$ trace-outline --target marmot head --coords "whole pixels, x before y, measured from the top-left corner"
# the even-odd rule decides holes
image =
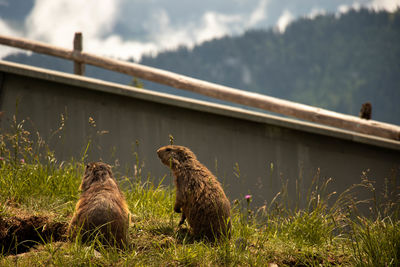
[[[111,166],[105,163],[101,162],[92,162],[88,164],[87,163],[85,170],[85,171],[80,188],[80,190],[84,191],[88,190],[93,183],[102,182],[106,181],[108,179],[114,179],[111,169]]]
[[[189,148],[182,146],[173,145],[169,145],[167,146],[161,147],[161,148],[157,150],[158,157],[160,158],[163,164],[174,169],[179,167],[181,164],[190,160],[196,160],[196,156],[194,154]]]

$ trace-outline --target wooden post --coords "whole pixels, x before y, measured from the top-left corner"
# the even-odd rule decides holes
[[[74,36],[73,47],[74,52],[77,53],[81,53],[83,49],[82,38],[82,33],[80,32],[76,32]],[[84,75],[85,69],[85,67],[84,63],[76,61],[74,61],[74,74],[80,75]]]
[[[260,94],[236,89],[192,78],[167,71],[129,62],[106,58],[83,52],[74,50],[70,50],[34,41],[18,38],[0,35],[0,44],[7,45],[67,59],[83,64],[83,63],[92,65],[158,83],[208,96],[214,98],[232,102],[265,110],[313,122],[361,133],[390,139],[400,141],[400,126],[389,124],[371,120],[367,120],[356,117],[302,104],[276,98]]]

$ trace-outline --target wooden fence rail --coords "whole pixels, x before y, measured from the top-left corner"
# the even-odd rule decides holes
[[[193,92],[221,100],[228,101],[269,111],[313,122],[344,129],[399,141],[400,139],[400,127],[395,125],[374,121],[361,119],[357,117],[293,102],[264,95],[236,89],[192,78],[167,71],[154,68],[134,63],[101,57],[88,53],[77,50],[70,50],[31,40],[0,35],[0,44],[6,45],[71,60],[85,64],[88,64],[119,72],[150,81]]]

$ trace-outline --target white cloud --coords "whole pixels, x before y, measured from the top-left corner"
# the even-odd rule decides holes
[[[339,15],[346,13],[351,10],[353,9],[354,10],[359,10],[361,9],[361,5],[357,2],[356,2],[351,5],[340,5],[338,6],[337,11],[338,11],[337,16],[341,16]]]
[[[71,47],[74,33],[80,31],[84,33],[84,38],[89,42],[93,39],[97,39],[109,34],[115,24],[119,4],[119,0],[104,0],[100,1],[94,0],[87,0],[83,1],[77,0],[36,0],[35,4],[31,12],[25,22],[27,37],[33,39],[47,42],[56,45],[67,47]]]
[[[287,26],[294,20],[294,17],[292,13],[288,10],[284,10],[282,14],[279,18],[276,24],[276,27],[279,32],[282,33],[285,31]]]
[[[351,8],[351,6],[345,5],[341,5],[339,6],[338,6],[337,10],[339,15],[345,13],[347,13]]]
[[[243,19],[240,15],[227,15],[214,12],[206,12],[203,16],[201,25],[197,28],[194,29],[194,39],[196,43],[200,43],[214,38],[221,37],[228,34],[232,32],[236,32],[239,30],[238,25],[242,23]]]
[[[311,12],[305,16],[308,18],[313,19],[318,16],[321,15],[325,15],[326,13],[327,12],[323,9],[317,8],[312,8]]]
[[[3,35],[9,36],[20,37],[22,36],[22,33],[19,32],[11,27],[4,21],[0,19],[0,33]],[[13,54],[20,53],[18,52],[24,51],[19,49],[18,49],[7,46],[0,46],[0,59],[8,55]]]
[[[144,42],[127,41],[118,36],[111,33],[116,23],[119,9],[121,8],[120,4],[120,0],[88,0],[84,1],[78,0],[36,0],[35,5],[26,19],[24,33],[17,32],[9,27],[4,21],[0,20],[0,32],[5,35],[14,36],[19,36],[67,48],[72,49],[74,32],[83,32],[83,50],[92,53],[126,59],[133,57],[138,59],[144,53],[150,53],[158,49],[155,44]],[[0,58],[19,51],[11,48],[1,49]]]
[[[248,27],[252,27],[259,23],[260,22],[266,19],[266,9],[268,2],[268,0],[260,0],[258,5],[256,9],[251,13],[246,26]]]
[[[10,27],[5,21],[1,20],[0,21],[0,31],[2,35],[9,35],[16,36],[20,36],[20,33],[16,30]]]
[[[359,10],[363,7],[364,7],[378,11],[381,10],[385,10],[391,12],[395,11],[396,9],[400,7],[400,0],[372,0],[368,2],[367,2],[362,5],[357,1],[356,1],[351,5],[339,5],[337,9],[337,16],[339,16],[342,14],[346,13],[350,10]]]
[[[266,18],[266,7],[269,0],[259,0],[257,6],[248,14],[237,13],[227,14],[209,10],[203,13],[199,19],[183,24],[172,24],[167,10],[159,8],[153,11],[143,25],[147,35],[146,41],[136,41],[128,40],[112,32],[118,21],[118,16],[125,0],[88,0],[84,1],[78,0],[36,0],[33,7],[25,21],[23,32],[17,33],[7,26],[7,23],[0,19],[0,31],[4,34],[32,39],[67,48],[72,48],[73,37],[75,32],[83,32],[83,49],[87,52],[116,57],[121,59],[134,58],[138,61],[144,53],[155,54],[162,50],[175,48],[181,45],[192,47],[197,44],[215,38],[230,34],[238,34],[262,21]],[[6,56],[9,52],[2,49],[0,57]]]
[[[158,51],[162,50],[175,48],[181,45],[185,45],[192,48],[194,45],[214,38],[221,37],[235,31],[239,31],[238,25],[243,22],[243,17],[236,15],[227,15],[209,11],[203,14],[199,23],[188,23],[184,25],[175,26],[171,25],[169,16],[165,10],[156,10],[153,16],[155,19],[152,24],[146,25],[146,29],[153,33],[149,38],[152,40],[154,51]]]
[[[158,9],[153,12],[151,23],[148,22],[144,25],[147,31],[152,33],[150,37],[154,44],[152,52],[155,52],[167,49],[174,49],[181,45],[187,46],[190,48],[197,44],[216,38],[222,37],[226,35],[235,34],[239,34],[243,32],[248,28],[252,27],[266,18],[265,10],[268,2],[268,0],[260,0],[257,6],[248,16],[241,14],[227,14],[210,11],[205,12],[201,17],[200,22],[191,22],[184,25],[172,25],[171,20],[166,10]]]
[[[392,12],[396,10],[400,5],[400,0],[373,0],[367,5],[371,8],[375,10],[386,10]]]
[[[142,42],[128,41],[124,40],[119,36],[115,35],[111,35],[106,38],[102,39],[97,38],[90,40],[84,50],[89,51],[90,53],[112,57],[120,59],[128,59],[132,58],[136,59],[140,59],[143,54],[148,54],[156,52],[158,48],[154,43],[146,42]]]

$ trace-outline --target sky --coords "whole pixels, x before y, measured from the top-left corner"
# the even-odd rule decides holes
[[[72,48],[73,37],[75,32],[83,32],[83,51],[120,59],[132,59],[139,60],[143,54],[156,54],[160,51],[174,49],[181,45],[192,47],[205,41],[228,35],[238,35],[250,29],[273,29],[279,32],[284,32],[286,27],[294,20],[303,17],[312,18],[321,14],[333,13],[339,16],[351,9],[357,9],[364,7],[376,10],[384,9],[393,12],[400,4],[400,0],[217,0],[188,1],[183,0],[34,0],[0,0],[0,34],[30,39],[66,48]],[[0,46],[0,58],[22,51],[4,46]]]

